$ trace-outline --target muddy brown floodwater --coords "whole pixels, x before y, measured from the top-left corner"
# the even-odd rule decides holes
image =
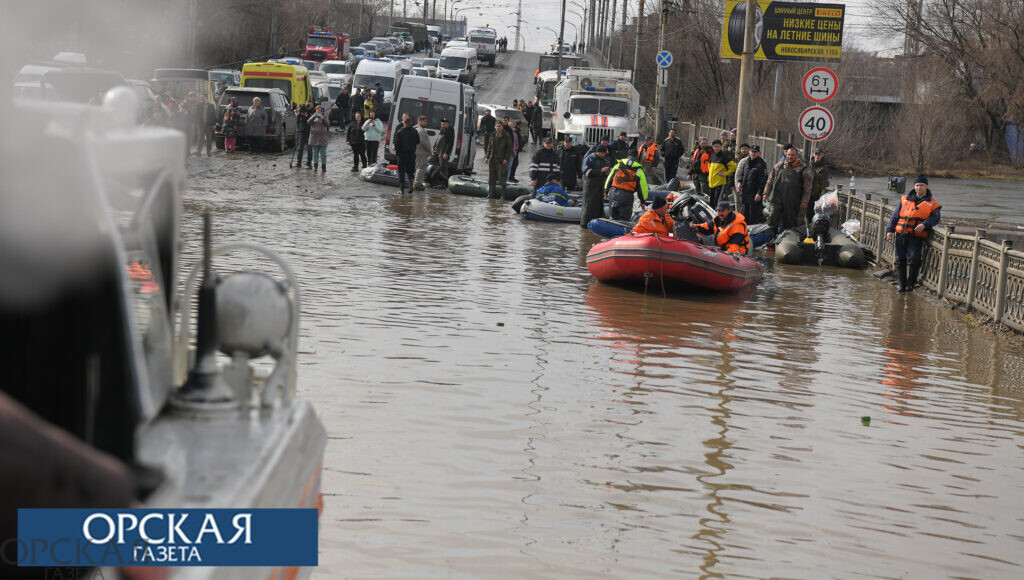
[[[327,175],[287,169],[288,155],[235,155],[191,160],[185,219],[186,262],[196,258],[200,210],[212,209],[219,241],[250,239],[279,250],[294,266],[304,289],[299,395],[314,402],[328,430],[318,577],[854,577],[1020,577],[1024,571],[1024,351],[1016,340],[971,325],[924,293],[899,295],[864,272],[778,265],[754,289],[743,295],[668,295],[653,285],[645,292],[598,284],[588,273],[583,258],[598,238],[574,225],[523,223],[503,202],[454,196],[438,191],[400,196],[392,188],[358,182],[349,171],[342,141],[332,134]],[[514,55],[498,73],[481,74],[482,102],[529,96],[530,55]]]

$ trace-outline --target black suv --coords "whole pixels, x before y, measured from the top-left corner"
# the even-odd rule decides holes
[[[278,151],[285,151],[288,146],[295,146],[297,131],[297,118],[284,92],[279,89],[232,87],[227,89],[220,98],[218,105],[219,118],[215,128],[215,144],[218,149],[224,149],[224,138],[221,124],[226,107],[231,99],[235,99],[240,115],[241,121],[238,128],[237,142],[240,147],[250,139],[245,130],[245,122],[254,98],[259,97],[268,114],[267,131],[263,141]]]

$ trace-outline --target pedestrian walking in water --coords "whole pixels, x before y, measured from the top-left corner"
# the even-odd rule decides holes
[[[212,155],[213,143],[213,132],[217,119],[217,108],[209,99],[207,95],[203,93],[198,104],[195,108],[196,116],[196,155],[199,156],[204,148],[208,157]]]
[[[547,175],[559,172],[559,158],[558,154],[553,147],[553,142],[550,136],[543,139],[543,147],[535,151],[531,161],[530,170],[531,188],[535,188],[542,184],[544,179]]]
[[[225,151],[235,151],[238,131],[239,115],[235,98],[231,98],[226,106],[224,115],[222,119],[221,130],[224,140],[224,145]]]
[[[362,127],[365,137],[367,159],[370,164],[376,164],[378,160],[378,153],[379,143],[384,135],[385,129],[381,121],[376,118],[376,113],[372,111],[367,115],[367,120],[363,123]]]
[[[262,100],[258,97],[254,97],[250,108],[248,114],[245,126],[249,144],[249,149],[250,153],[254,153],[262,149],[262,141],[265,135],[268,118],[266,109],[262,105]]]
[[[490,199],[503,197],[506,189],[509,159],[513,148],[512,137],[505,130],[505,126],[498,123],[495,127],[495,132],[488,141],[485,150],[485,162],[488,166],[488,190]],[[500,192],[496,190],[496,185],[500,183]]]
[[[297,159],[296,168],[301,168],[304,155],[309,147],[306,157],[306,168],[311,170],[313,161],[312,156],[312,149],[309,142],[310,130],[309,121],[314,112],[311,99],[307,101],[296,109],[297,130],[295,143]]]
[[[428,162],[432,152],[430,136],[427,130],[427,124],[428,120],[426,116],[422,115],[417,120],[417,124],[415,128],[419,139],[415,154],[415,174],[412,186],[412,190],[425,190],[424,183]]]
[[[350,120],[349,108],[351,99],[348,91],[344,90],[339,92],[337,99],[336,97],[335,105],[338,111],[338,119],[339,131],[344,131]]]
[[[396,133],[394,146],[397,158],[398,170],[400,182],[400,193],[405,193],[407,184],[409,192],[413,191],[414,182],[416,171],[417,152],[420,142],[419,134],[413,124],[411,118],[407,118],[402,128]]]
[[[357,111],[354,115],[353,120],[348,127],[346,137],[346,143],[351,147],[353,158],[353,163],[352,172],[358,172],[361,159],[363,168],[368,166],[365,150],[365,138],[362,126],[363,122],[361,113]]]
[[[319,165],[321,172],[326,172],[326,151],[329,135],[329,120],[325,114],[322,106],[317,106],[313,115],[308,121],[309,129],[309,144],[312,150],[310,156],[313,161],[313,169],[315,172]]]
[[[612,166],[607,144],[602,143],[598,145],[593,153],[588,153],[583,162],[584,193],[580,226],[585,229],[591,220],[603,217],[604,195],[604,186],[606,178]]]
[[[784,148],[785,158],[774,166],[769,174],[763,196],[767,200],[771,203],[771,213],[769,217],[769,224],[775,234],[796,227],[799,223],[801,213],[807,209],[813,183],[813,174],[800,162],[798,152],[792,144],[786,144]]]
[[[735,178],[735,186],[740,199],[738,207],[741,214],[745,216],[748,226],[764,222],[763,213],[762,193],[764,190],[768,175],[767,164],[761,156],[760,146],[755,145],[749,148],[749,156],[741,160],[737,167]]]
[[[566,191],[576,190],[579,189],[578,182],[582,175],[582,158],[578,149],[574,147],[571,137],[567,135],[564,140],[563,146],[559,153],[559,169],[561,184]]]
[[[934,198],[928,186],[928,177],[920,173],[914,182],[914,192],[908,196],[901,196],[899,205],[891,216],[886,229],[886,239],[894,242],[895,261],[894,266],[897,275],[898,285],[897,291],[901,293],[914,291],[922,264],[922,256],[924,243],[929,233],[941,220],[941,205]]]
[[[609,210],[612,219],[626,221],[631,220],[634,194],[639,200],[641,209],[645,207],[649,191],[648,184],[644,170],[643,165],[634,159],[632,154],[625,159],[620,161],[611,169],[605,183],[605,189],[608,190]]]
[[[544,116],[541,104],[538,99],[535,103],[533,113],[530,119],[530,131],[533,143],[538,145],[543,137],[544,129]]]
[[[507,182],[514,183],[519,183],[515,175],[519,164],[519,156],[525,143],[522,136],[521,125],[521,121],[517,120],[515,126],[511,127],[509,123],[504,123],[506,131],[512,136],[513,146],[512,152],[509,159],[508,172],[506,178]]]

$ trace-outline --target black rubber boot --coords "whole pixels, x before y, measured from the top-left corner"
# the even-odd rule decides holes
[[[314,166],[313,165],[313,170],[315,171],[319,168],[319,164],[318,164]],[[308,165],[307,168],[309,167]]]
[[[321,166],[321,172],[326,172],[326,163],[323,163]]]
[[[910,292],[917,286],[918,278],[921,266],[921,262],[911,262],[909,266],[909,271],[907,281],[907,291]]]
[[[902,260],[897,260],[894,265],[896,272],[898,284],[897,291],[899,293],[903,293],[908,291],[907,282],[907,272],[906,265]]]

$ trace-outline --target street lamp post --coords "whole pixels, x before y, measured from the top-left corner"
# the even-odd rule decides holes
[[[571,3],[575,6],[581,9],[583,12],[581,23],[581,30],[579,34],[579,38],[586,42],[587,40],[587,32],[588,28],[587,23],[587,19],[588,7],[584,4],[572,0]]]
[[[564,40],[564,33],[566,10],[566,0],[561,0],[561,8],[560,25],[557,42],[557,53],[556,64],[559,75],[562,70],[562,47]]]
[[[451,9],[449,13],[447,11],[448,17],[445,22],[445,29],[443,34],[450,34],[449,20],[454,19],[455,5],[463,1],[461,0],[453,0],[450,5]]]

